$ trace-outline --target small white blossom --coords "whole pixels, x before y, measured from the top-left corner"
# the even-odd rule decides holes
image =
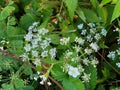
[[[38,57],[38,51],[34,51],[33,49],[32,54],[33,57]]]
[[[86,48],[84,49],[86,50],[84,50],[86,54],[90,55],[93,51],[92,49]]]
[[[0,47],[1,50],[4,50],[4,48],[2,47]]]
[[[84,76],[83,74],[82,78],[84,82],[89,82],[91,74],[88,74],[84,73]]]
[[[22,60],[23,61],[29,60],[28,59],[28,55],[26,53],[22,53],[24,54],[20,55],[20,57]]]
[[[83,28],[83,24],[79,24],[77,27],[79,28],[77,29],[82,29]]]
[[[31,50],[31,45],[30,44],[26,44],[24,47],[25,51],[28,52]]]
[[[42,58],[44,58],[48,56],[48,51],[43,51],[41,54]]]
[[[84,69],[82,65],[78,65],[78,69],[80,72],[84,72]]]
[[[78,68],[71,66],[70,65],[68,72],[68,74],[74,78],[75,78],[80,75],[79,70],[78,72]]]
[[[118,44],[120,44],[120,36],[117,40]]]
[[[44,35],[50,31],[46,30],[48,29],[42,28],[38,30],[38,33],[42,35]]]
[[[95,24],[94,23],[90,23],[87,25],[91,27],[91,28],[95,27]]]
[[[63,45],[67,45],[69,43],[70,39],[70,37],[66,38],[67,37],[64,37],[60,39],[60,44]]]
[[[99,40],[101,37],[99,33],[97,34],[93,37],[97,40]]]
[[[32,62],[37,66],[41,66],[41,62],[40,59],[36,59]]]
[[[117,51],[116,49],[117,54],[120,55],[120,47]]]
[[[81,38],[76,37],[75,40],[75,42],[79,44],[80,45],[84,45],[84,41],[86,41]]]
[[[31,41],[33,36],[33,34],[31,33],[29,33],[24,37],[26,41]]]
[[[31,25],[35,26],[38,26],[39,22],[35,22]]]
[[[86,35],[87,32],[86,29],[83,29],[81,33],[81,35]]]
[[[93,67],[97,67],[95,66],[99,63],[97,59],[95,57],[92,61],[91,59],[91,65],[93,65]]]
[[[65,58],[69,58],[73,53],[74,52],[70,52],[69,49],[66,53]]]
[[[90,46],[96,53],[99,49],[99,47],[96,42],[95,43],[91,43]]]
[[[77,53],[78,52],[81,50],[81,47],[76,45],[73,47]]]
[[[51,57],[51,59],[55,58],[56,56],[56,48],[51,48],[53,49],[50,49],[49,53]]]
[[[96,28],[91,28],[90,31],[91,34],[95,34],[95,32]]]
[[[51,39],[45,38],[47,39],[43,40],[44,41],[40,44],[42,49],[44,50],[44,49],[50,45],[51,41]]]
[[[41,80],[40,83],[42,85],[44,85],[45,81],[46,83],[47,77],[45,75],[41,75],[39,76]]]
[[[116,65],[119,69],[120,67],[120,63],[116,63]]]
[[[102,29],[101,32],[102,35],[105,36],[107,35],[107,33],[106,29]]]
[[[107,56],[107,57],[112,59],[113,61],[115,58],[115,51],[113,51],[109,52],[109,54]]]
[[[89,58],[84,58],[83,60],[83,64],[87,65],[87,67],[90,62],[88,59]]]
[[[91,35],[88,35],[86,38],[88,42],[91,42],[93,39]]]
[[[51,86],[52,85],[51,82],[47,82],[48,86]]]

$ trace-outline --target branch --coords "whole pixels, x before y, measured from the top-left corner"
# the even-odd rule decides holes
[[[101,56],[102,59],[111,67],[114,71],[120,75],[120,72],[113,67],[102,55],[98,52],[97,52],[99,56]]]

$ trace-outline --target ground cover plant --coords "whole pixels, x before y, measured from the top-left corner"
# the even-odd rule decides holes
[[[120,22],[119,18],[120,14],[120,0],[0,0],[0,90],[120,90],[120,28]]]

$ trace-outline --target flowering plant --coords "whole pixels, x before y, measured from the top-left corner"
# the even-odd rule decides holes
[[[119,89],[118,84],[119,84],[120,64],[120,29],[119,31],[120,24],[118,12],[120,8],[120,1],[110,0],[63,0],[2,0],[3,3],[0,2],[0,60],[0,84],[1,86],[0,90],[17,90],[38,90],[39,87],[42,90],[59,90],[57,89],[66,90],[107,90],[105,89],[114,90]]]

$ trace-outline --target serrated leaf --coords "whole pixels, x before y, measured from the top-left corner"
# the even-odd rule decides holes
[[[93,10],[89,9],[82,9],[86,17],[86,20],[89,22],[98,22],[99,20],[98,16],[97,15]]]
[[[118,0],[118,2],[116,4],[112,15],[111,22],[120,16],[120,0]]]
[[[18,90],[23,90],[24,85],[24,81],[21,79],[16,79],[14,83],[15,84],[15,88]]]
[[[74,13],[77,6],[78,0],[64,0],[65,4],[66,2],[67,9],[69,13],[70,19],[73,20]]]
[[[38,20],[38,19],[34,14],[26,13],[28,14],[24,14],[21,18],[20,21],[20,25],[23,29],[27,30],[29,26],[31,26],[33,22],[37,22]]]
[[[66,75],[61,68],[60,65],[54,65],[54,67],[52,69],[51,73],[54,78],[59,81],[62,81],[65,77],[66,79]]]
[[[84,13],[81,8],[78,8],[76,12],[77,12],[78,16],[85,22],[86,22],[86,18],[84,14]]]
[[[84,84],[79,80],[81,79],[71,79],[68,78],[64,79],[62,83],[64,88],[64,90],[85,90]]]
[[[0,16],[0,20],[3,20],[7,18],[15,9],[13,6],[7,6],[1,11]]]

